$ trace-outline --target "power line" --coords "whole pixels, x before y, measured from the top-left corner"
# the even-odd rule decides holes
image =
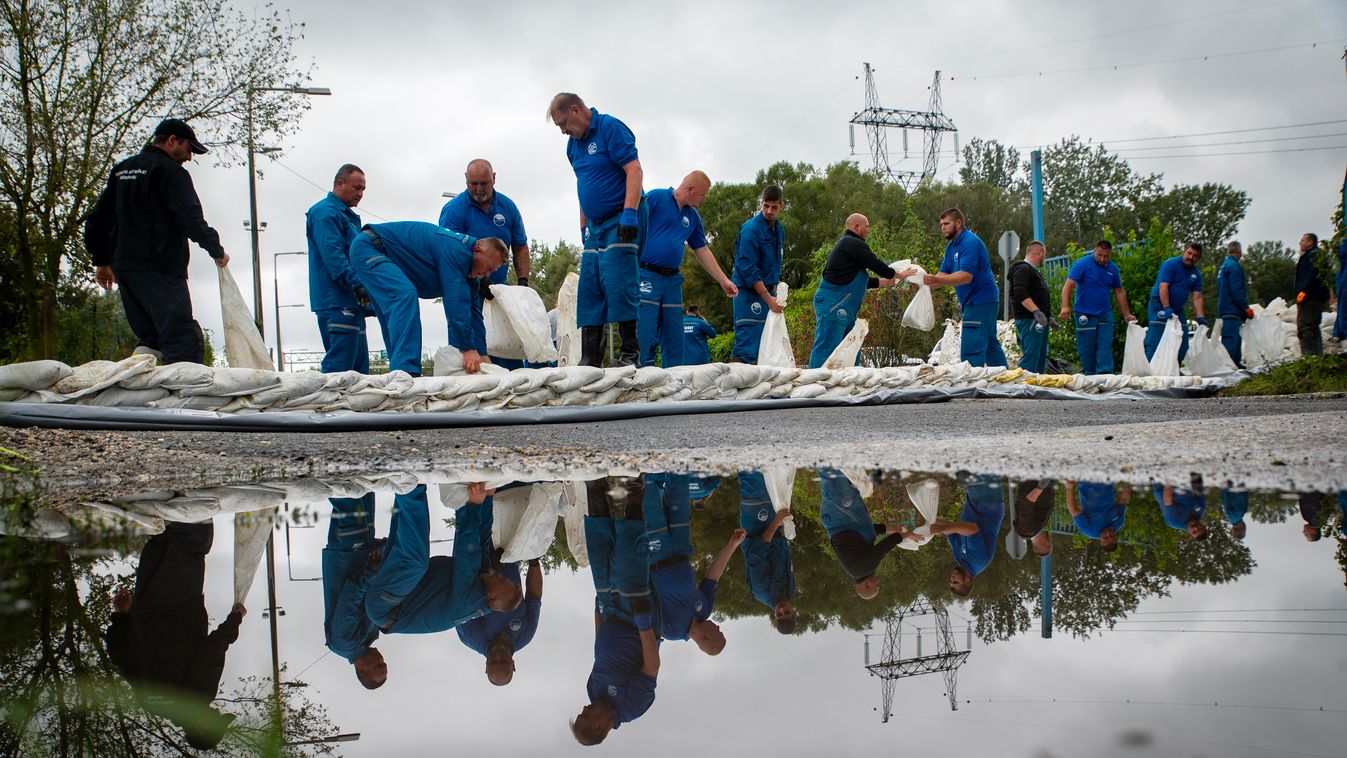
[[[1117,620],[1113,623],[1237,623],[1260,624],[1347,624],[1347,619],[1337,620],[1311,619],[1246,619],[1212,618],[1210,619],[1175,619],[1171,620],[1155,619],[1134,620],[1128,619]]]
[[[1256,635],[1299,636],[1314,636],[1347,637],[1347,633],[1274,631],[1238,630],[1181,629],[1114,629],[1105,631],[1119,633],[1164,633],[1169,634],[1178,633],[1215,634]]]
[[[324,187],[303,175],[278,159],[271,157],[271,161],[280,166],[288,172],[303,181],[321,191],[327,192],[330,189]],[[390,220],[362,206],[360,212],[386,222]]]
[[[1270,131],[1347,123],[1347,119],[1332,120],[1272,126],[1225,130],[1196,133],[1129,138],[1094,140],[1101,143],[1110,143],[1149,141],[1194,137],[1216,136],[1230,134],[1264,131]]]
[[[1234,152],[1187,154],[1128,156],[1128,160],[1182,158],[1211,157],[1236,156],[1296,152],[1308,152],[1328,150],[1338,150],[1347,149],[1347,145],[1298,148],[1290,148],[1266,150]]]
[[[1269,608],[1265,609],[1204,609],[1173,611],[1136,611],[1129,615],[1162,615],[1196,613],[1269,613],[1273,612],[1282,613],[1325,612],[1347,613],[1347,608],[1304,608],[1298,609],[1276,608]]]
[[[1042,699],[998,699],[988,698],[984,700],[968,700],[970,704],[976,702],[984,702],[994,704],[1061,704],[1084,705],[1139,705],[1143,706],[1225,708],[1263,710],[1293,711],[1335,713],[1347,713],[1347,709],[1326,708],[1322,706],[1287,706],[1210,702],[1184,702],[1150,701],[1129,699],[1117,700],[1070,700],[1054,698]]]
[[[1309,135],[1294,137],[1280,137],[1246,140],[1184,144],[1129,147],[1114,149],[1110,152],[1130,152],[1150,150],[1183,149],[1191,149],[1209,147],[1294,141],[1316,139],[1336,138],[1340,139],[1347,135],[1340,133],[1328,133],[1330,134]]]

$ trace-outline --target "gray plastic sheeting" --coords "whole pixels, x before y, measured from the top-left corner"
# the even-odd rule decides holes
[[[1001,387],[917,388],[880,391],[861,397],[734,400],[703,400],[460,412],[383,413],[288,411],[222,414],[217,412],[176,409],[127,408],[35,403],[0,403],[0,423],[6,426],[92,430],[153,431],[310,432],[383,431],[607,421],[673,415],[723,413],[762,410],[943,402],[954,398],[1092,400],[1207,397],[1216,391],[1216,385],[1147,391],[1122,391],[1097,395],[1019,384]]]

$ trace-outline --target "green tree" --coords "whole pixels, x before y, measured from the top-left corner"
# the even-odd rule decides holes
[[[1217,249],[1234,237],[1251,201],[1248,195],[1225,184],[1204,183],[1200,185],[1178,185],[1157,196],[1147,198],[1138,204],[1136,211],[1139,218],[1156,218],[1174,230],[1175,238],[1183,244],[1195,242],[1203,245],[1208,257],[1217,257],[1224,252]]]
[[[1124,159],[1110,152],[1102,145],[1090,145],[1075,135],[1043,150],[1043,170],[1046,241],[1050,250],[1062,250],[1068,242],[1076,242],[1086,249],[1090,249],[1106,227],[1129,229],[1141,227],[1147,220],[1136,212],[1136,207],[1161,194],[1161,174],[1137,174]]]
[[[555,307],[558,294],[567,274],[579,271],[581,250],[573,245],[561,239],[554,247],[535,240],[530,243],[531,260],[529,284],[540,296],[548,309]]]
[[[1024,192],[1027,188],[1027,183],[1023,174],[1019,151],[1013,147],[1002,145],[998,141],[973,138],[964,147],[962,151],[963,164],[959,170],[960,182],[965,185],[985,184],[1013,194]]]
[[[1288,304],[1295,301],[1295,264],[1297,253],[1279,241],[1259,241],[1248,246],[1241,261],[1246,273],[1250,303],[1266,304],[1276,297],[1282,297]]]

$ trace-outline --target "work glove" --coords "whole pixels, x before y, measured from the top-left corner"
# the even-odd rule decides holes
[[[1038,326],[1045,328],[1047,327],[1049,320],[1048,316],[1041,310],[1036,310],[1032,312],[1032,316]]]
[[[1306,292],[1302,291],[1297,294],[1296,299],[1296,304],[1302,303],[1306,296]]]
[[[1254,318],[1255,314],[1252,308],[1246,308],[1245,313],[1246,320]]]
[[[518,276],[517,279],[517,286],[529,286],[529,278],[526,276]]]
[[[479,295],[485,300],[493,300],[494,296],[491,291],[490,287],[492,283],[489,278],[483,278],[479,280]]]
[[[357,304],[363,308],[367,308],[371,305],[371,300],[367,291],[363,285],[356,284],[353,291]]]
[[[1167,308],[1162,308],[1156,312],[1156,320],[1163,323],[1169,319],[1172,314],[1171,310]]]
[[[619,218],[618,241],[622,243],[631,243],[636,241],[639,233],[637,212],[634,209],[624,208],[621,213]]]
[[[1208,320],[1204,317],[1199,317],[1195,320],[1197,324],[1202,327],[1208,327],[1209,325]]]

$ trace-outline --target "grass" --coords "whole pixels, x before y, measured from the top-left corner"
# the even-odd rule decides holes
[[[1264,373],[1245,380],[1219,393],[1223,397],[1271,396],[1306,393],[1347,392],[1347,355],[1338,354],[1303,358],[1274,368]]]

